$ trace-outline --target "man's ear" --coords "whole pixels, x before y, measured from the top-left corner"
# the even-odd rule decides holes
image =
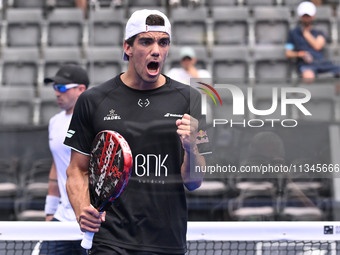
[[[87,89],[85,85],[84,84],[80,84],[79,88],[81,91],[82,92],[83,92]]]
[[[124,42],[123,46],[125,54],[130,57],[132,56],[132,54],[131,47],[132,49],[131,45],[130,45],[126,42]]]

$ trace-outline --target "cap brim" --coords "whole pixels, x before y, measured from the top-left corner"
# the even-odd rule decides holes
[[[311,17],[315,15],[316,14],[314,14],[310,12],[303,12],[305,13],[300,13],[299,16],[302,17],[302,16],[307,15]]]
[[[56,76],[51,78],[46,78],[44,79],[44,83],[49,83],[53,82],[57,84],[66,84],[71,83],[73,82],[69,80],[64,78],[65,77]]]
[[[193,59],[195,57],[188,55],[183,55],[182,57],[181,55],[181,59],[188,58]]]

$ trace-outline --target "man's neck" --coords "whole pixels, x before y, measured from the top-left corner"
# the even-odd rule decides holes
[[[139,77],[136,73],[132,73],[128,71],[122,74],[121,77],[122,82],[129,87],[138,90],[148,90],[155,89],[159,87],[160,87],[166,83],[166,79],[162,74],[160,75],[159,76],[156,82],[147,82],[139,78]]]

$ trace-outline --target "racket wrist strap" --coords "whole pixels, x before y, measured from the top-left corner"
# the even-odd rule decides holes
[[[60,198],[55,196],[49,195],[46,196],[45,205],[45,210],[44,210],[46,215],[53,215],[56,211],[59,204]]]

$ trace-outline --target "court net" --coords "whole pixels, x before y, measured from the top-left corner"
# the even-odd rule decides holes
[[[340,254],[340,222],[189,222],[187,238],[188,255],[296,255],[333,255]],[[47,248],[42,249],[43,240],[48,241],[81,240],[82,236],[76,223],[46,222],[0,222],[0,255],[20,255],[58,254],[53,245]],[[62,254],[72,254],[71,249],[68,253]]]

